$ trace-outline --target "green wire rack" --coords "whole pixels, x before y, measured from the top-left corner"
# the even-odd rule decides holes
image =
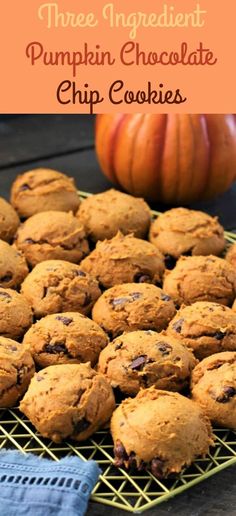
[[[169,499],[228,467],[236,464],[236,432],[223,428],[214,428],[215,446],[211,448],[210,452],[205,458],[197,459],[191,466],[186,468],[175,478],[161,481],[157,479],[149,472],[128,472],[122,468],[114,468],[113,447],[112,439],[109,430],[101,430],[94,434],[91,438],[84,442],[76,443],[69,441],[59,445],[41,437],[30,422],[16,409],[0,409],[0,448],[14,448],[26,453],[32,452],[40,456],[58,461],[61,457],[76,455],[83,460],[93,459],[97,462],[102,472],[91,496],[91,500],[118,508],[131,513],[140,513]],[[236,235],[229,232],[224,232],[229,245],[236,242]],[[86,198],[89,194],[85,192],[80,192],[81,197]],[[153,217],[158,216],[158,212],[153,211]]]

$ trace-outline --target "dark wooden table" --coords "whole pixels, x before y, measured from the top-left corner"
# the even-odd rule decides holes
[[[105,190],[111,186],[100,172],[94,151],[93,117],[86,115],[27,115],[23,116],[0,117],[0,195],[9,199],[10,184],[19,172],[43,166],[56,169],[75,177],[79,189],[95,193]],[[197,516],[204,515],[220,516],[224,514],[231,516],[236,516],[236,466],[220,473],[170,501],[147,512],[144,514],[164,516],[173,513],[177,516]],[[231,230],[236,228],[236,184],[230,191],[213,201],[192,205],[193,208],[202,209],[211,214],[218,215],[226,229]],[[87,516],[120,516],[126,512],[90,502]],[[151,206],[161,211],[165,208],[160,205]]]

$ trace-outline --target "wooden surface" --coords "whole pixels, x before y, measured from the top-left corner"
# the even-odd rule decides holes
[[[10,185],[18,173],[32,168],[45,167],[54,168],[75,177],[78,187],[82,190],[93,192],[98,192],[110,187],[109,183],[100,172],[93,148],[94,143],[93,134],[93,117],[86,115],[26,115],[28,116],[0,117],[0,195],[9,199]],[[177,516],[219,516],[223,515],[231,516],[236,515],[236,467],[224,471],[200,484],[183,494],[145,513],[150,516],[166,516],[171,513]],[[218,215],[226,229],[236,229],[236,185],[231,190],[213,202],[195,204],[191,207],[205,210],[212,214]],[[121,516],[126,512],[90,502],[87,516]],[[160,210],[165,208],[159,205],[153,205],[152,207]]]

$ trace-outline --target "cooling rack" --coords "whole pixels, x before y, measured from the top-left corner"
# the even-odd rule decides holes
[[[102,472],[91,496],[91,500],[118,508],[131,513],[140,513],[155,506],[188,489],[211,476],[232,465],[236,465],[236,432],[221,428],[214,428],[215,446],[211,448],[210,452],[205,458],[197,459],[190,467],[186,468],[175,478],[162,481],[158,480],[149,472],[126,471],[122,468],[114,467],[112,439],[108,429],[99,431],[86,441],[79,443],[69,441],[59,445],[41,437],[30,422],[16,409],[0,409],[0,448],[17,449],[24,453],[32,452],[40,456],[58,461],[61,457],[76,455],[85,461],[91,459],[97,461]],[[224,232],[228,245],[236,242],[236,234],[229,232]],[[80,197],[85,198],[92,194],[80,191]],[[159,216],[159,212],[153,211],[153,217]]]

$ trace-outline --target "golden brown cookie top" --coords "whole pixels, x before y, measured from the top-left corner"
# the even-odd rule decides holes
[[[197,358],[202,359],[209,355],[222,351],[230,350],[228,351],[236,350],[236,314],[230,308],[218,303],[199,301],[189,306],[181,307],[167,328],[167,333],[177,339],[184,344],[192,348]]]
[[[172,337],[168,337],[164,332],[158,333],[150,330],[142,331],[137,331],[123,334],[107,345],[104,350],[100,353],[98,365],[98,370],[106,376],[114,387],[118,387],[123,392],[130,395],[135,395],[139,391],[141,387],[145,388],[155,384],[156,388],[176,391],[180,390],[187,385],[191,371],[197,363],[191,351],[189,350]]]
[[[13,207],[4,199],[0,197],[0,238],[5,241],[10,242],[11,242],[13,238],[20,223],[19,217]]]
[[[50,210],[71,211],[75,212],[79,208],[80,201],[74,181],[74,179],[69,177],[62,173],[51,169],[41,168],[38,169],[30,170],[18,176],[12,185],[11,192],[11,203],[18,212],[21,217],[29,217],[36,213]]]
[[[36,265],[26,278],[22,284],[21,290],[30,304],[36,316],[39,317],[53,313],[64,311],[77,311],[86,315],[91,309],[94,303],[101,294],[97,281],[87,273],[81,270],[80,266],[63,260],[46,260]]]
[[[108,343],[108,338],[104,331],[92,320],[77,312],[63,312],[49,315],[36,322],[28,331],[24,337],[23,344],[32,354],[37,364],[42,367],[46,367],[55,364],[89,362],[94,366],[96,363],[100,352]]]
[[[235,297],[236,285],[236,273],[233,267],[225,260],[215,256],[204,256],[181,257],[173,270],[166,273],[163,284],[163,288],[167,294],[169,294],[180,307],[183,304],[191,304],[197,301],[207,301],[218,302],[225,305],[231,305]]]
[[[175,306],[170,296],[166,295],[164,291],[154,285],[146,283],[124,283],[126,284],[117,285],[109,289],[102,294],[95,304],[92,313],[92,318],[113,338],[126,331],[132,331],[140,329],[151,329],[159,331],[166,328],[169,322],[173,317],[175,313]]]
[[[28,267],[26,261],[24,257],[15,247],[10,245],[6,242],[0,239],[0,286],[7,288],[17,288],[22,282],[29,272]]]
[[[192,462],[196,456],[208,453],[209,445],[213,443],[211,426],[208,419],[197,404],[180,394],[156,389],[152,387],[140,391],[134,399],[129,398],[123,401],[113,414],[111,421],[111,431],[115,446],[115,453],[116,459],[120,460],[120,465],[129,463],[129,459],[132,454],[138,467],[143,462],[150,466],[154,476],[164,477],[171,473],[179,472],[183,466]]]
[[[89,237],[94,241],[109,239],[116,235],[119,230],[124,234],[132,233],[137,237],[144,238],[148,231],[151,218],[151,212],[149,207],[143,199],[132,197],[132,196],[114,189],[111,189],[104,192],[90,196],[82,202],[77,213],[78,218],[81,220]]]
[[[33,266],[44,260],[51,259],[64,259],[72,262],[79,263],[84,256],[90,251],[83,227],[77,218],[73,216],[72,212],[69,213],[57,211],[47,211],[36,214],[26,220],[19,228],[16,235],[15,244],[24,254],[30,265]]]
[[[81,262],[82,269],[94,275],[106,289],[118,284],[133,282],[140,282],[160,284],[164,270],[164,259],[162,255],[155,246],[148,242],[141,239],[137,239],[132,235],[123,235],[119,232],[115,237],[110,240],[106,240],[97,243],[95,250]]]

